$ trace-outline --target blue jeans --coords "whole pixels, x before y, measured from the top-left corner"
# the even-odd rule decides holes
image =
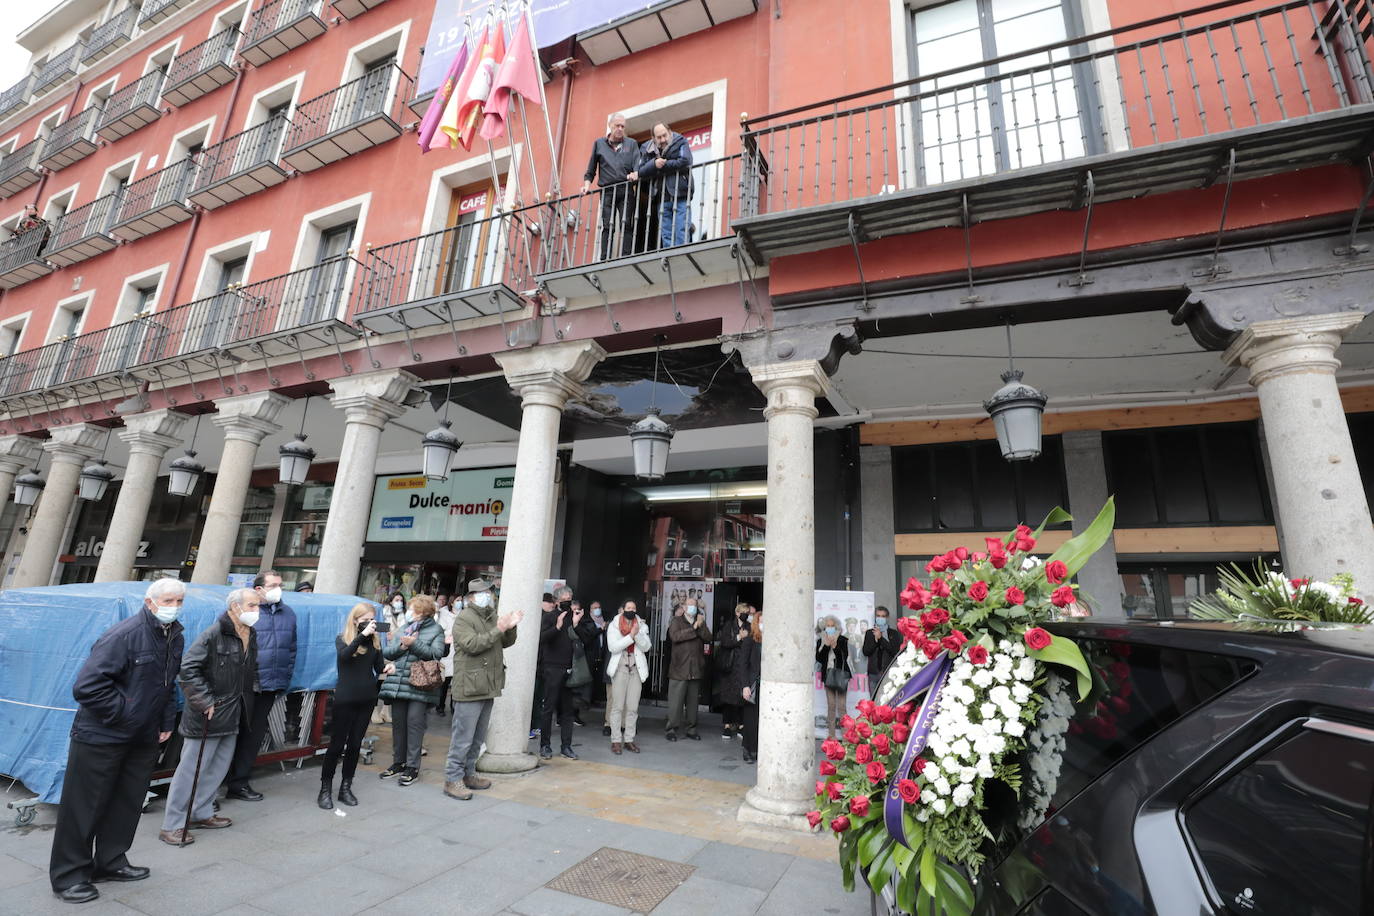
[[[664,248],[688,243],[689,215],[689,199],[665,199],[661,205],[659,222],[660,232],[660,247]]]

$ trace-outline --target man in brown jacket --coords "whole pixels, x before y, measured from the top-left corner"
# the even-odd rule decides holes
[[[712,637],[704,616],[693,599],[687,599],[682,616],[673,616],[668,629],[668,637],[672,647],[669,669],[667,740],[676,742],[678,728],[685,725],[685,737],[694,740],[701,740],[697,728],[697,717],[700,681],[705,671],[705,647]]]

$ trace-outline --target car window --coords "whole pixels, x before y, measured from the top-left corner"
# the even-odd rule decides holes
[[[1374,743],[1353,736],[1304,728],[1253,759],[1209,789],[1185,811],[1185,824],[1203,868],[1229,912],[1259,916],[1286,916],[1301,913],[1311,916],[1355,916],[1366,911],[1371,851],[1365,848],[1370,828],[1370,807],[1374,797]]]

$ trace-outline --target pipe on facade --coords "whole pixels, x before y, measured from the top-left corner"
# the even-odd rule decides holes
[[[37,212],[50,171],[43,168],[32,205]],[[67,119],[70,120],[75,109],[79,95],[84,85],[84,81],[78,80],[76,84],[66,111]]]
[[[551,64],[549,69],[554,72],[563,73],[564,79],[561,100],[561,107],[555,141],[555,148],[554,152],[556,163],[562,163],[566,137],[566,132],[569,116],[571,94],[573,78],[577,62],[571,53],[569,57]]]

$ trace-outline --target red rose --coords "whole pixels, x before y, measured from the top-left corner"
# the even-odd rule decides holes
[[[922,774],[929,763],[924,757],[917,757],[913,763],[913,771],[918,775]]]
[[[1063,582],[1068,575],[1068,571],[1066,566],[1062,561],[1052,560],[1045,567],[1045,573],[1048,584],[1058,584]]]
[[[967,560],[970,554],[966,547],[961,546],[956,548],[952,551],[956,557],[962,561]]]
[[[1065,607],[1075,602],[1074,588],[1070,585],[1061,585],[1052,592],[1051,597],[1051,603],[1058,607]]]
[[[930,589],[930,593],[935,597],[949,597],[951,593],[950,587],[947,581],[942,578],[937,578],[932,580]]]
[[[919,611],[929,603],[929,593],[917,579],[910,578],[906,587],[899,596],[903,606],[911,610]]]
[[[855,749],[855,762],[861,764],[866,764],[872,762],[873,758],[872,748],[867,744],[859,744]]]
[[[1052,643],[1053,636],[1043,629],[1038,627],[1026,629],[1023,638],[1028,648],[1032,650],[1039,650],[1045,648]]]
[[[849,829],[850,825],[849,817],[841,815],[833,819],[830,823],[830,828],[837,834],[842,833]]]
[[[838,741],[834,739],[827,739],[821,744],[821,749],[827,758],[833,761],[841,761],[845,759],[846,752],[842,744]]]
[[[990,537],[986,537],[985,542],[988,555],[990,556],[1004,552],[1005,548],[1000,538]]]
[[[1006,589],[1005,594],[1005,600],[1009,606],[1016,606],[1024,604],[1025,598],[1024,592],[1015,586]]]
[[[866,739],[872,736],[873,732],[871,725],[865,721],[861,721],[856,724],[856,729],[861,736]]]
[[[819,796],[827,794],[829,782],[823,779],[815,781],[815,794]]]
[[[888,734],[878,734],[873,737],[872,742],[873,749],[877,754],[885,756],[891,752],[890,740]]]
[[[988,596],[989,590],[987,583],[982,581],[976,581],[969,586],[968,591],[968,595],[970,599],[981,602]]]
[[[856,726],[856,720],[847,714],[840,719],[840,726],[845,729],[846,729]]]
[[[1033,551],[1037,543],[1035,539],[1031,537],[1019,538],[1015,541],[1015,546],[1018,551],[1027,552]]]
[[[900,722],[895,722],[892,727],[892,738],[899,743],[905,743],[909,736],[910,731],[909,726]]]
[[[938,657],[942,648],[940,642],[932,639],[925,642],[922,648],[922,650],[928,660],[933,660]]]
[[[941,572],[945,570],[947,566],[946,559],[942,556],[936,556],[929,561],[926,567],[927,572]]]
[[[1126,714],[1130,709],[1130,705],[1128,701],[1120,696],[1115,696],[1110,699],[1110,703],[1113,709],[1119,714]]]
[[[806,817],[808,821],[809,825],[812,829],[816,828],[822,821],[823,817],[819,811],[812,810],[806,813]]]
[[[855,815],[861,817],[866,816],[869,812],[871,800],[868,796],[856,796],[850,800],[849,807],[850,811]]]
[[[1295,589],[1300,589],[1306,586],[1311,580],[1304,578],[1295,578],[1290,580],[1291,586]]]
[[[920,788],[914,780],[908,779],[902,779],[897,782],[896,788],[904,803],[911,804],[917,802],[920,797]]]
[[[856,704],[856,708],[860,715],[867,717],[871,716],[875,705],[872,700],[866,698],[859,700]]]
[[[976,552],[972,554],[972,559],[975,564],[981,562],[987,558],[987,554],[982,552]]]
[[[1007,564],[1008,556],[1004,553],[998,553],[989,555],[989,563],[996,569],[1001,569]]]
[[[1352,606],[1361,606],[1364,604],[1363,600],[1358,597],[1352,596],[1348,598],[1348,604]]]
[[[852,727],[843,731],[843,740],[849,744],[854,745],[860,743],[861,738],[856,728]]]
[[[987,663],[989,659],[989,655],[987,649],[980,645],[974,645],[968,650],[967,657],[970,663],[976,665],[983,665]]]
[[[867,777],[872,784],[879,784],[887,777],[887,773],[885,765],[878,761],[873,761],[868,763],[865,769]]]
[[[928,613],[935,626],[941,625],[949,621],[950,617],[949,612],[942,608],[932,608]]]
[[[897,619],[897,627],[899,632],[905,640],[910,641],[918,640],[923,638],[924,632],[917,618],[904,616]]]
[[[837,774],[837,768],[834,763],[826,759],[819,764],[819,771],[822,776],[832,776]]]
[[[892,722],[895,717],[895,711],[889,705],[878,705],[873,707],[868,717],[873,721],[880,724],[886,724]]]
[[[894,710],[894,721],[905,724],[915,712],[915,704],[912,702],[907,702]]]
[[[827,784],[828,795],[831,801],[838,801],[844,793],[844,787],[843,783],[835,782],[831,782]]]
[[[945,565],[946,569],[952,570],[959,569],[962,565],[962,559],[957,556],[952,550],[944,556]]]
[[[950,635],[941,640],[941,645],[952,653],[958,654],[961,650],[964,644],[968,642],[968,637],[959,630],[953,630]]]

